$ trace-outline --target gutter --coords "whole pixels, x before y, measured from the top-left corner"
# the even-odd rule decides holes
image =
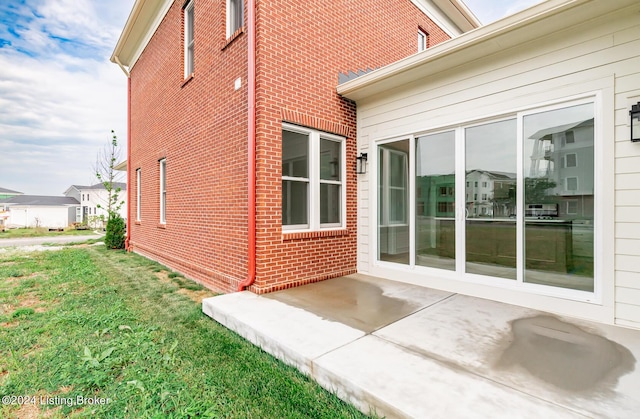
[[[254,283],[256,276],[256,41],[256,0],[247,0],[248,52],[248,71],[247,75],[248,91],[248,203],[248,238],[247,236],[248,254],[247,277],[244,281],[240,283],[237,290],[242,291]]]
[[[125,248],[129,253],[133,250],[130,244],[131,232],[131,184],[132,186],[131,178],[131,79],[128,75],[127,82],[127,226],[125,242]],[[135,188],[139,188],[138,184]]]
[[[112,58],[112,61],[116,63],[125,74],[128,77],[126,78],[130,78],[130,74],[129,72],[120,61],[118,57],[114,55]]]

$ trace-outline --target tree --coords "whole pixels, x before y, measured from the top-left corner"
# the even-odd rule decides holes
[[[107,214],[107,222],[105,240],[105,246],[110,249],[122,249],[125,245],[125,224],[119,212],[124,202],[119,200],[119,195],[121,191],[120,187],[116,185],[120,173],[114,169],[120,157],[120,151],[115,133],[112,129],[112,140],[106,145],[98,153],[94,169],[95,175],[102,184],[107,192],[107,202],[106,206]],[[103,208],[100,204],[98,208]]]

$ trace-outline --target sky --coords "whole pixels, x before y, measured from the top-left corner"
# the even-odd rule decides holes
[[[122,149],[122,159],[126,159],[126,77],[119,67],[108,61],[135,0],[0,0],[0,187],[18,191],[32,195],[62,195],[70,185],[89,185],[97,183],[93,171],[98,153],[111,140],[111,130],[115,131]],[[481,22],[486,24],[539,2],[539,0],[464,0]]]

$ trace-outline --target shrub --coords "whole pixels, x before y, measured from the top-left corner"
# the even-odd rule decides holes
[[[125,246],[125,232],[126,228],[124,220],[120,215],[116,213],[110,216],[107,222],[105,240],[104,239],[105,246],[109,249],[123,249]]]

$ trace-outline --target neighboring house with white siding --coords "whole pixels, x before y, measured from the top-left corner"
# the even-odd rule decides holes
[[[640,142],[630,142],[630,108],[640,102],[640,3],[636,0],[550,0],[340,85],[337,92],[357,103],[358,153],[368,153],[368,173],[358,175],[358,272],[572,316],[640,329]],[[491,173],[504,174],[499,204],[514,211],[491,211]],[[468,212],[475,200],[484,211]],[[438,206],[446,212],[427,211]]]
[[[50,196],[28,195],[17,195],[12,197],[0,200],[0,210],[4,210],[8,213],[8,217],[5,222],[6,227],[31,228],[35,227],[52,228],[66,228],[75,221],[77,210],[79,207],[79,202],[74,198],[70,197]]]
[[[98,183],[90,186],[72,185],[64,192],[65,196],[76,198],[80,203],[80,208],[77,221],[87,223],[96,228],[101,228],[105,226],[108,218],[107,208],[108,206],[108,192],[102,183]],[[118,182],[113,182],[114,191],[119,188],[118,197],[118,204],[121,204],[119,212],[123,219],[126,219],[127,207],[127,202],[126,183]]]
[[[21,195],[24,193],[16,191],[1,187],[0,188],[0,200],[3,199],[9,198],[17,195]]]

